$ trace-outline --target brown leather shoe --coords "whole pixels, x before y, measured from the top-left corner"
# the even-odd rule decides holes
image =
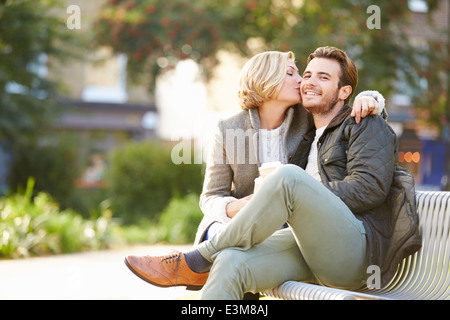
[[[166,256],[127,256],[125,259],[125,263],[130,270],[136,275],[143,280],[160,287],[185,286],[187,290],[200,290],[206,282],[209,273],[197,273],[191,270],[186,263],[184,255],[180,251]]]

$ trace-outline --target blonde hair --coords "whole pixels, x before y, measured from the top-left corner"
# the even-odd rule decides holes
[[[254,56],[246,63],[241,71],[238,90],[238,97],[241,108],[245,110],[259,107],[263,103],[279,93],[285,78],[288,63],[288,59],[295,60],[295,56],[293,52],[267,51]]]

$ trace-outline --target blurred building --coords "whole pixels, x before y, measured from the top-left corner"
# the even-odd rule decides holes
[[[407,84],[399,82],[396,87],[398,92],[391,97],[387,103],[389,115],[389,121],[399,137],[399,164],[413,172],[415,177],[417,189],[440,190],[446,185],[446,163],[450,160],[446,158],[446,154],[448,146],[446,141],[440,136],[435,128],[421,124],[412,107],[411,94]],[[432,12],[430,17],[426,0],[409,0],[409,7],[412,12],[411,26],[408,32],[411,42],[421,48],[426,48],[426,40],[434,39],[446,44],[448,40],[445,34],[436,30],[447,30],[449,26],[449,0],[439,0],[437,9]],[[421,79],[425,88],[427,84],[425,79]]]
[[[54,126],[57,131],[72,133],[79,137],[83,150],[79,150],[91,161],[85,168],[83,176],[76,182],[79,187],[97,188],[101,186],[105,155],[112,149],[131,140],[137,141],[156,137],[156,130],[158,119],[154,98],[145,85],[137,86],[131,86],[126,71],[127,59],[125,55],[115,55],[110,48],[100,48],[94,51],[87,48],[83,55],[84,59],[62,61],[50,61],[46,76],[57,81],[64,89],[60,103],[62,111],[61,116]],[[54,13],[68,18],[71,14],[70,10],[65,9],[75,5],[80,9],[80,22],[79,29],[75,28],[70,32],[89,33],[102,5],[106,4],[106,0],[93,1],[85,0],[64,0],[65,4],[64,10]]]
[[[219,53],[219,58],[222,62],[215,72],[221,77],[214,77],[207,85],[197,78],[199,67],[191,61],[182,61],[174,71],[159,78],[154,92],[145,84],[133,85],[126,72],[127,59],[126,55],[114,55],[110,48],[103,47],[93,52],[86,52],[84,60],[61,64],[55,61],[52,68],[48,70],[48,76],[63,84],[67,89],[62,102],[64,114],[56,128],[77,131],[87,138],[90,132],[102,131],[110,133],[103,149],[107,150],[114,145],[114,132],[135,139],[156,137],[166,140],[175,140],[181,138],[193,139],[205,136],[205,131],[212,127],[218,117],[239,111],[236,93],[239,73],[244,61],[239,57],[223,52]],[[76,5],[81,9],[81,28],[72,32],[90,32],[102,5],[108,0],[91,1],[87,0],[64,0],[67,6]],[[70,16],[65,11],[59,14]]]
[[[56,123],[55,127],[61,130],[66,130],[78,133],[93,150],[106,152],[123,140],[132,139],[137,140],[153,136],[156,128],[156,109],[153,98],[145,86],[132,86],[128,84],[126,71],[127,59],[125,55],[114,55],[110,48],[101,48],[95,51],[86,51],[82,60],[70,60],[64,63],[52,62],[52,68],[48,70],[48,76],[62,84],[66,90],[61,101],[63,112],[61,119]],[[80,7],[80,29],[74,29],[70,32],[81,32],[85,33],[92,29],[92,25],[101,7],[107,1],[65,0],[67,7],[74,5]],[[61,12],[57,13],[69,17],[69,13]]]

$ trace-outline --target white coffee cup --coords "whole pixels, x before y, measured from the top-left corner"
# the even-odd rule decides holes
[[[264,178],[266,177],[276,169],[282,165],[280,161],[273,161],[275,162],[271,162],[263,163],[259,169],[260,176],[255,179],[254,182],[254,193],[257,191],[261,184]]]
[[[277,168],[282,165],[281,162],[277,161],[273,161],[275,162],[271,162],[263,163],[259,169],[260,175],[263,179],[264,178],[266,177]]]
[[[262,177],[257,177],[256,179],[255,177],[254,184],[254,193],[256,193],[256,192],[259,188],[262,182]]]

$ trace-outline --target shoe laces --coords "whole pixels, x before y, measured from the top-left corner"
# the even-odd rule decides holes
[[[178,270],[180,265],[181,257],[181,252],[174,250],[173,252],[168,255],[162,256],[161,258],[161,262],[165,262],[167,264],[171,264],[171,267],[172,269],[175,273],[175,286],[177,286],[177,278]]]

